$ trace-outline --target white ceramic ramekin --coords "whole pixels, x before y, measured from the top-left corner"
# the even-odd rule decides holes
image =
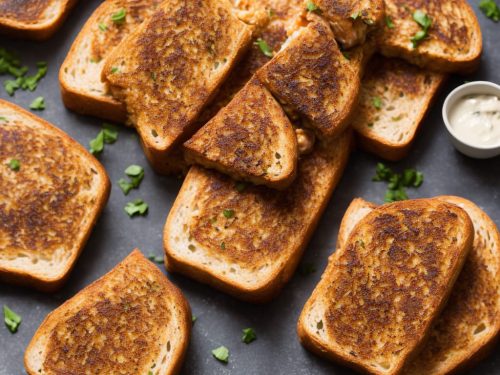
[[[452,142],[456,149],[467,156],[474,158],[482,159],[494,157],[500,155],[500,143],[492,146],[486,146],[476,145],[466,142],[468,141],[457,137],[449,121],[449,113],[457,101],[465,96],[475,94],[483,94],[500,96],[500,86],[494,83],[486,81],[474,81],[462,85],[454,89],[447,97],[443,105],[442,112],[443,120]]]

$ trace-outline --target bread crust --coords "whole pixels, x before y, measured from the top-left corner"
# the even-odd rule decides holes
[[[24,363],[26,371],[30,375],[36,375],[40,373],[35,369],[31,367],[30,355],[36,348],[37,341],[46,333],[45,330],[50,328],[51,323],[64,319],[64,312],[73,305],[73,301],[83,297],[86,294],[98,294],[102,284],[106,285],[105,282],[107,276],[128,262],[135,263],[142,262],[149,265],[149,272],[155,275],[155,279],[162,284],[168,291],[169,295],[175,302],[177,307],[181,312],[180,331],[184,333],[179,344],[178,354],[171,369],[167,374],[178,374],[181,370],[191,335],[192,321],[192,315],[190,306],[180,290],[173,284],[168,279],[156,266],[146,259],[140,251],[136,248],[123,260],[110,271],[81,290],[75,295],[66,301],[60,306],[48,314],[40,325],[27,347],[24,357]]]
[[[80,241],[77,249],[71,256],[71,260],[67,262],[65,269],[55,278],[33,276],[29,271],[23,271],[0,266],[0,279],[13,283],[28,286],[46,292],[50,292],[56,290],[61,287],[68,277],[87,241],[109,197],[111,185],[107,174],[103,166],[82,146],[61,130],[44,120],[28,112],[16,105],[0,99],[0,106],[9,108],[17,112],[22,116],[27,118],[40,124],[51,131],[58,134],[73,150],[85,155],[88,161],[100,176],[102,182],[99,186],[98,191],[95,196],[96,202],[93,210],[88,216],[92,218],[80,230],[85,234]]]
[[[77,0],[51,0],[54,1],[58,1],[62,3],[62,12],[55,18],[41,23],[27,22],[0,16],[0,33],[15,37],[42,41],[50,38],[60,27],[68,15],[72,7],[76,4]]]

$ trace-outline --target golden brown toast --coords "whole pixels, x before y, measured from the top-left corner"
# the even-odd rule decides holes
[[[330,25],[337,40],[344,49],[349,49],[365,42],[367,34],[380,27],[383,22],[385,13],[384,10],[384,0],[316,0],[312,3],[318,8],[315,11],[321,15]],[[305,9],[310,4],[310,0],[306,0],[304,4]]]
[[[175,374],[179,372],[189,341],[192,319],[189,305],[181,293],[154,264],[149,261],[136,249],[112,270],[96,281],[82,290],[46,317],[36,332],[25,352],[25,367],[29,375],[76,374],[150,374],[158,375]]]
[[[31,0],[27,1],[11,0],[0,0],[0,33],[18,37],[39,40],[43,40],[47,39],[54,34],[61,25],[71,9],[78,0]]]
[[[466,0],[427,0],[423,1],[411,0],[385,0],[385,9],[389,24],[382,28],[378,39],[381,53],[389,57],[399,57],[405,59],[411,63],[421,67],[436,71],[458,73],[467,73],[476,69],[479,63],[482,50],[482,38],[480,26],[474,12]],[[413,14],[418,9],[431,18],[431,24],[428,30],[428,36],[418,42],[415,48],[411,40],[422,28],[413,18]],[[392,28],[387,26],[393,24]]]
[[[265,185],[272,188],[283,189],[289,186],[295,178],[298,157],[297,150],[297,141],[293,127],[281,107],[276,101],[271,94],[257,78],[253,78],[238,93],[229,104],[220,111],[189,140],[184,145],[186,158],[189,162],[199,164],[207,168],[213,168],[238,180],[249,181],[258,185]]]
[[[263,82],[282,104],[291,107],[308,120],[307,124],[321,139],[333,139],[344,130],[350,121],[353,111],[357,102],[360,80],[360,68],[357,61],[351,61],[340,51],[329,25],[318,17],[314,17],[312,22],[294,32],[273,59],[257,72],[258,78]]]
[[[473,243],[474,231],[470,218],[464,210],[455,205],[436,199],[419,199],[388,204],[373,209],[354,225],[346,240],[331,257],[327,268],[321,280],[303,309],[298,324],[298,333],[302,343],[311,350],[319,354],[365,372],[375,374],[399,374],[405,364],[422,346],[448,297]]]
[[[61,286],[68,276],[87,240],[109,196],[110,183],[104,168],[87,150],[59,129],[13,104],[0,99],[0,278],[7,281],[31,286],[44,291],[52,291]],[[12,162],[17,161],[17,168]]]
[[[144,19],[151,15],[162,0],[106,0],[98,7],[87,21],[73,43],[69,52],[60,68],[59,77],[62,98],[66,107],[76,112],[122,123],[126,121],[126,110],[123,104],[111,96],[108,85],[101,81],[101,74],[106,58],[118,44],[142,23]],[[121,21],[113,21],[112,16],[120,13],[124,9],[126,17]]]
[[[135,125],[154,167],[162,161],[175,146],[190,136],[195,130],[196,120],[202,109],[210,101],[236,61],[250,41],[252,29],[233,14],[233,9],[228,0],[189,1],[183,0],[166,0],[161,3],[157,10],[114,50],[105,62],[103,70],[103,79],[107,80],[114,96],[126,104],[130,123]]]
[[[362,81],[358,106],[352,124],[361,147],[365,150],[373,153],[382,158],[395,161],[401,159],[407,155],[415,139],[420,126],[435,98],[446,77],[444,74],[428,71],[409,64],[399,59],[393,59],[376,56],[369,63]]]
[[[297,178],[288,189],[282,192],[260,186],[243,186],[226,176],[196,166],[192,167],[170,212],[164,230],[164,241],[166,266],[169,271],[183,273],[201,282],[209,284],[238,298],[255,302],[264,302],[277,294],[293,273],[331,195],[341,176],[350,152],[351,133],[347,131],[330,144],[316,143],[314,151],[300,159]]]

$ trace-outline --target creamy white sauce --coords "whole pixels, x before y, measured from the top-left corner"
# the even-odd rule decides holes
[[[450,111],[449,116],[449,120],[454,132],[459,139],[470,144],[481,146],[494,146],[500,144],[500,97],[493,95],[467,95],[457,101]]]

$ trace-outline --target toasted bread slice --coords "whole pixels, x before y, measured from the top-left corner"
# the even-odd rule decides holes
[[[374,209],[355,224],[345,243],[332,256],[321,280],[302,311],[298,325],[298,334],[303,344],[315,352],[350,366],[372,374],[400,374],[404,365],[420,348],[445,303],[472,245],[474,234],[472,223],[466,212],[457,206],[435,199],[419,199],[388,204]],[[352,226],[346,223],[343,228]]]
[[[88,151],[62,131],[50,124],[13,104],[0,100],[0,222],[0,278],[7,281],[31,286],[40,290],[49,291],[56,289],[64,282],[83,248],[109,196],[110,183],[104,168]],[[18,167],[10,165],[14,159],[18,161]]]
[[[360,80],[359,70],[355,67],[357,63],[348,59],[339,49],[329,25],[318,17],[314,17],[313,21],[295,31],[272,60],[257,72],[258,77],[278,99],[284,105],[290,106],[309,121],[309,126],[321,139],[332,139],[342,132],[350,121],[353,110],[357,102]]]
[[[350,152],[351,133],[347,132],[330,144],[317,143],[314,152],[301,158],[297,178],[287,190],[282,192],[260,186],[242,186],[232,179],[212,171],[203,169],[197,166],[192,167],[170,212],[164,230],[164,241],[166,266],[169,271],[183,273],[201,282],[209,284],[238,298],[254,302],[263,302],[273,297],[291,277],[329,199],[342,174]]]
[[[170,152],[175,145],[185,140],[195,131],[196,119],[205,105],[210,101],[234,64],[251,40],[252,28],[241,21],[233,14],[233,9],[228,0],[189,1],[181,0],[166,0],[161,3],[157,10],[114,50],[104,63],[103,78],[109,82],[113,95],[126,104],[130,123],[135,124],[154,168]]]
[[[53,35],[61,25],[71,9],[77,0],[32,0],[28,1],[10,0],[0,0],[0,33],[7,34],[13,36],[37,40],[43,40],[47,39]]]
[[[121,123],[125,122],[126,118],[125,106],[119,101],[113,98],[107,84],[101,81],[101,77],[104,61],[111,51],[155,10],[161,0],[107,0],[98,7],[87,21],[73,43],[69,52],[60,68],[59,77],[62,99],[66,107],[80,114],[90,115]],[[126,15],[124,20],[119,22],[113,22],[112,15],[124,10]]]
[[[315,11],[320,13],[322,17],[328,21],[338,42],[341,44],[344,49],[349,49],[365,42],[367,34],[376,29],[383,23],[384,17],[384,0],[315,0],[314,3],[317,8]],[[304,7],[305,9],[311,0],[306,0]]]
[[[369,67],[362,80],[360,97],[358,107],[352,122],[360,145],[364,149],[388,160],[398,161],[407,155],[415,139],[416,134],[438,91],[445,79],[445,75],[441,73],[435,73],[416,67],[398,59],[390,59],[377,56],[370,61]]]
[[[430,70],[453,73],[468,73],[476,69],[479,63],[482,50],[482,36],[480,27],[474,12],[466,0],[428,0],[424,2],[413,0],[385,0],[385,9],[389,25],[381,29],[379,40],[379,46],[381,53],[389,57],[401,57],[413,64]],[[418,9],[431,18],[431,24],[426,38],[418,42],[415,49],[411,40],[423,28],[413,19],[413,15]]]
[[[191,314],[189,304],[180,292],[153,263],[149,261],[136,249],[112,270],[85,288],[48,315],[36,332],[25,352],[25,367],[29,375],[42,374],[153,374],[157,375],[175,374],[179,372],[189,341],[191,326]]]
[[[249,181],[253,183],[279,189],[283,189],[289,186],[295,178],[298,157],[297,152],[297,141],[293,127],[280,106],[269,92],[258,79],[254,78],[235,96],[233,100],[184,144],[187,160],[209,168],[213,168],[229,175],[235,179]]]

